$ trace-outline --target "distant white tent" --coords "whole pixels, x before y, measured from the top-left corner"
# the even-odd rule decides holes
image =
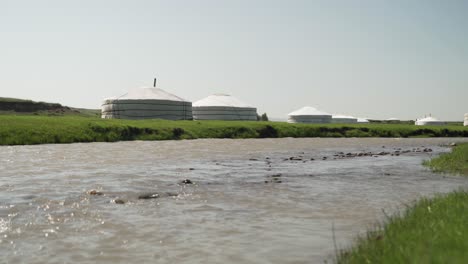
[[[419,126],[426,125],[445,125],[445,122],[439,120],[435,118],[430,116],[431,117],[427,117],[419,119],[416,120],[415,125],[421,125]]]
[[[384,121],[392,121],[397,122],[401,120],[398,118],[397,118],[391,117],[393,118],[389,118]]]
[[[358,119],[354,117],[345,115],[333,115],[332,118],[331,122],[334,123],[342,123],[340,124],[347,123],[357,123],[358,121]]]
[[[368,119],[364,118],[357,118],[357,123],[370,123],[370,121]]]
[[[254,107],[248,105],[235,97],[225,94],[214,94],[193,103],[193,116],[195,120],[244,120],[257,121],[257,109]]]
[[[464,126],[468,126],[468,114],[467,112],[464,116]]]
[[[313,107],[306,106],[293,112],[289,113],[288,123],[331,123],[332,115],[328,113],[321,111],[320,111]]]
[[[179,120],[192,120],[192,103],[158,88],[142,88],[138,89],[135,89],[119,97],[106,99],[102,105],[102,118],[136,119],[156,119]]]

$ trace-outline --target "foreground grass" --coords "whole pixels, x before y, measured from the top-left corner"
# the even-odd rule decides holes
[[[468,143],[461,144],[453,149],[452,153],[442,154],[441,156],[424,163],[428,166],[433,170],[437,172],[446,172],[458,174],[467,175],[468,177]]]
[[[355,247],[339,253],[337,263],[468,263],[468,193],[464,191],[457,191],[444,195],[439,195],[431,199],[422,199],[412,206],[407,208],[403,214],[390,217],[384,226],[367,233],[367,237],[359,238]],[[456,172],[468,176],[468,144],[462,144],[454,149],[452,153],[446,154],[432,160],[426,164],[439,171]]]
[[[408,208],[403,214],[389,218],[388,223],[377,231],[368,233],[367,237],[361,238],[353,249],[342,253],[338,258],[338,263],[468,263],[468,193],[460,191],[438,196],[431,199],[422,199],[415,205]]]
[[[208,138],[265,138],[288,137],[468,137],[468,128],[457,126],[446,126],[420,127],[411,125],[391,124],[356,124],[352,125],[334,124],[321,125],[291,124],[276,122],[222,121],[178,121],[156,120],[105,120],[95,117],[75,116],[71,115],[57,116],[11,115],[0,115],[0,145],[20,145],[54,143],[93,142],[111,142],[129,140],[162,140]]]
[[[468,137],[468,128],[457,126],[427,127],[420,127],[412,125],[390,124],[357,124],[353,125],[333,124],[321,125],[291,124],[276,122],[222,121],[179,121],[157,120],[135,120],[103,119],[92,117],[67,115],[61,116],[11,115],[0,115],[0,145],[20,145],[56,143],[91,142],[111,142],[127,140],[159,140],[182,139],[211,138],[265,138],[288,137]]]

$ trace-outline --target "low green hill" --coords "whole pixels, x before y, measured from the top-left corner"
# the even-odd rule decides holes
[[[100,115],[100,110],[90,109],[84,109],[74,108],[62,105],[58,103],[38,102],[33,101],[24,99],[10,98],[0,97],[0,114],[24,114],[47,115],[75,115],[96,116]]]

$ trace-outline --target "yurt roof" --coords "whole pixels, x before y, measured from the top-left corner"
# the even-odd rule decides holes
[[[332,118],[336,119],[340,118],[338,119],[357,119],[356,117],[344,115],[333,115]]]
[[[241,101],[237,98],[230,95],[224,94],[214,94],[207,97],[197,101],[192,104],[194,107],[213,106],[234,107],[254,108],[253,107]]]
[[[307,106],[297,110],[290,113],[289,112],[289,116],[326,116],[330,116],[332,115],[326,112],[320,111],[313,107]]]
[[[362,123],[367,123],[370,121],[368,119],[364,118],[357,118],[357,122]]]
[[[429,116],[431,117],[427,117],[416,120],[419,122],[442,122],[436,118]]]
[[[121,100],[160,100],[181,101],[188,101],[184,99],[172,94],[165,91],[159,88],[137,88],[139,89],[134,89],[123,95],[116,98],[116,99]]]

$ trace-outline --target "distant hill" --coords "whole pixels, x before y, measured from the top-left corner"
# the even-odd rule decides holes
[[[84,109],[74,108],[62,105],[58,103],[37,102],[30,100],[24,99],[10,98],[0,97],[0,114],[17,113],[30,114],[55,115],[77,115],[96,116],[100,116],[100,110],[94,109]]]

